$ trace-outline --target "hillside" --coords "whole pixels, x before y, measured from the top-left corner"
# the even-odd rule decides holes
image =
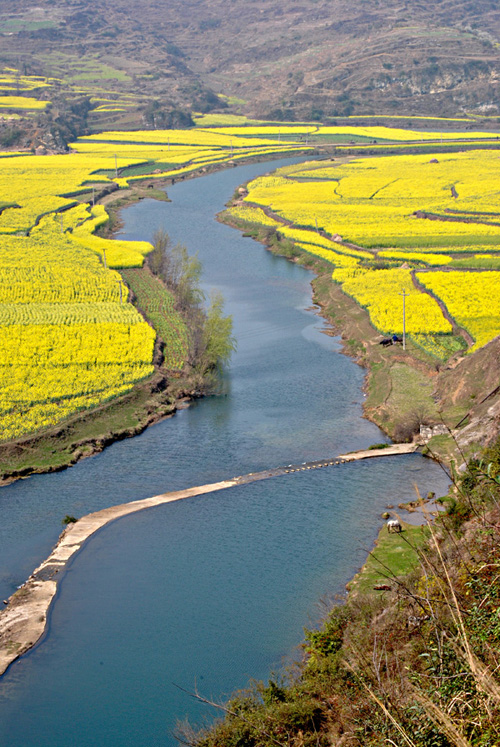
[[[466,356],[454,367],[441,371],[436,392],[438,402],[443,411],[449,411],[455,408],[465,410],[467,414],[459,420],[461,427],[455,434],[459,445],[465,451],[470,444],[483,443],[490,443],[497,438],[500,427],[499,375],[500,357],[500,336],[495,338],[472,356]]]
[[[406,2],[402,0],[291,0],[275,5],[260,0],[234,0],[230,3],[214,0],[138,0],[134,5],[124,0],[96,0],[90,5],[79,0],[39,0],[36,5],[28,0],[5,0],[0,11],[2,50],[0,61],[30,72],[55,75],[85,87],[90,84],[160,98],[173,105],[207,111],[222,104],[214,94],[221,94],[245,113],[292,118],[321,118],[373,112],[380,113],[453,115],[465,111],[499,114],[498,78],[500,71],[500,11],[495,0]]]

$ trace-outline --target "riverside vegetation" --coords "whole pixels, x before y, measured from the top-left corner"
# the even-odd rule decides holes
[[[416,155],[395,152],[383,157],[334,158],[335,164],[325,159],[282,168],[276,173],[257,178],[238,191],[220,219],[261,240],[275,252],[311,267],[320,276],[314,283],[316,301],[343,336],[346,350],[369,369],[365,412],[397,441],[412,440],[423,424],[447,426],[470,456],[482,438],[492,439],[494,412],[476,411],[479,403],[495,404],[496,379],[489,376],[489,369],[498,373],[499,313],[497,297],[500,227],[497,199],[497,160],[490,152],[463,148],[463,152]],[[445,434],[432,438],[430,448],[435,457],[460,459],[451,436]],[[395,348],[380,350],[380,337],[403,334],[403,309],[405,313],[406,353]],[[486,437],[482,422],[492,425]]]
[[[197,733],[186,724],[179,725],[179,741],[198,747],[267,747],[271,745],[300,747],[405,745],[412,747],[493,747],[500,742],[500,682],[498,675],[500,651],[499,601],[500,534],[500,439],[453,478],[454,488],[444,503],[446,512],[424,528],[410,527],[400,535],[386,535],[366,570],[354,581],[346,604],[334,606],[318,630],[306,630],[302,660],[282,674],[234,695],[226,704],[215,704],[224,718],[211,728]],[[202,701],[214,705],[203,693],[193,693]],[[414,569],[405,575],[408,565]]]
[[[165,378],[155,363],[154,350],[160,351],[161,369],[177,377],[192,354],[183,338],[185,330],[175,309],[143,262],[152,248],[149,243],[111,240],[117,208],[141,197],[166,198],[155,186],[247,159],[314,151],[332,138],[384,139],[387,149],[411,144],[421,135],[430,146],[446,141],[466,149],[469,137],[496,146],[495,132],[424,132],[368,125],[327,127],[311,124],[272,124],[212,115],[208,123],[200,116],[192,129],[103,132],[72,142],[72,155],[3,154],[0,182],[0,225],[2,286],[0,331],[10,356],[0,372],[5,381],[0,413],[3,440],[23,439],[22,447],[3,450],[2,473],[29,469],[34,454],[25,439],[41,443],[53,437],[49,452],[65,452],[63,456],[36,456],[36,469],[61,465],[82,455],[74,423],[67,445],[59,449],[70,418],[100,417],[123,396],[156,395],[165,388]],[[466,348],[481,347],[498,332],[494,287],[496,280],[498,225],[495,203],[496,163],[487,150],[429,156],[401,154],[339,162],[313,161],[253,181],[248,195],[228,211],[228,218],[278,238],[281,252],[288,241],[296,250],[334,268],[330,274],[343,291],[367,309],[373,326],[384,333],[402,333],[401,289],[407,293],[407,326],[415,359],[431,366],[457,359]],[[82,336],[98,348],[111,323],[122,341],[117,349],[109,345],[103,358],[81,348],[79,361],[58,360],[56,350],[71,349]],[[132,404],[125,431],[134,432],[149,418],[160,417],[172,409],[165,401],[137,408],[148,416],[137,418]],[[130,288],[152,326],[147,325],[129,303],[122,278]],[[401,439],[391,420],[374,417],[394,437]],[[161,339],[155,349],[152,327],[161,323]],[[57,389],[43,385],[56,377]],[[436,417],[433,404],[424,417]],[[18,361],[19,378],[10,374]],[[362,341],[356,342],[358,352],[367,348]],[[391,374],[393,386],[398,374],[395,367]],[[99,444],[110,436],[99,432]],[[462,407],[461,417],[468,413],[468,403]],[[54,84],[47,79],[43,92]]]

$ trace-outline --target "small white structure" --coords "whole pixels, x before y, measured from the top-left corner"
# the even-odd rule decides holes
[[[430,440],[434,436],[441,435],[445,435],[449,433],[449,430],[446,425],[442,424],[438,424],[434,425],[420,425],[420,438],[426,442]]]
[[[403,530],[401,524],[398,519],[389,519],[386,524],[388,532],[390,533],[394,532],[399,533]]]

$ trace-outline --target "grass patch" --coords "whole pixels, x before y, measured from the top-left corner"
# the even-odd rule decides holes
[[[415,334],[410,337],[418,346],[431,355],[441,361],[446,361],[451,357],[457,353],[466,351],[467,347],[463,338],[453,335],[438,335]]]
[[[401,521],[403,529],[401,533],[389,533],[385,525],[380,531],[375,548],[369,556],[365,564],[349,585],[349,592],[354,593],[365,593],[373,592],[373,587],[385,583],[390,584],[393,577],[399,577],[411,571],[418,564],[418,555],[416,549],[424,544],[429,535],[428,527],[414,526]]]
[[[438,415],[432,398],[433,388],[433,383],[426,374],[404,363],[396,362],[390,369],[391,384],[391,392],[386,404],[390,412],[391,419],[397,420],[417,409],[424,411],[427,416]]]
[[[152,275],[148,268],[122,270],[121,273],[130,289],[134,293],[136,304],[153,326],[164,343],[164,365],[169,370],[182,370],[188,354],[188,338],[186,324],[181,315],[175,308],[175,299],[158,277]]]

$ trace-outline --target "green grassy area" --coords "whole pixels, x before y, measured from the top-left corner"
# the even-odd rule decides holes
[[[56,72],[63,74],[66,82],[96,81],[115,80],[121,82],[131,82],[132,79],[122,70],[117,69],[105,63],[100,61],[98,55],[91,57],[82,58],[75,55],[69,55],[58,51],[54,51],[49,53],[45,53],[39,57],[45,65]]]
[[[43,29],[55,28],[59,25],[57,22],[48,20],[46,21],[36,21],[20,18],[12,19],[3,20],[0,26],[0,30],[9,33],[17,33],[20,31],[30,32],[31,31],[37,31]]]
[[[176,311],[174,298],[158,277],[151,274],[147,267],[137,269],[122,270],[121,273],[135,297],[135,303],[155,329],[165,345],[164,350],[164,366],[169,370],[182,370],[188,354],[188,336],[186,324],[180,313]]]
[[[438,334],[434,335],[415,334],[411,336],[411,340],[417,345],[440,361],[444,362],[457,353],[466,351],[467,346],[463,338],[455,335],[443,335]]]
[[[453,267],[477,269],[487,269],[496,270],[500,269],[500,256],[496,256],[488,257],[483,257],[453,258]]]
[[[390,374],[392,382],[391,392],[386,403],[393,413],[406,413],[411,409],[424,407],[428,408],[433,389],[433,384],[426,375],[419,370],[414,368],[410,368],[404,363],[397,362],[390,368]],[[431,410],[430,415],[435,415],[436,411]]]
[[[418,563],[418,548],[422,547],[429,536],[428,526],[415,526],[402,522],[403,531],[399,533],[388,533],[386,526],[381,529],[374,549],[370,554],[365,564],[349,585],[349,591],[354,594],[372,592],[374,586],[382,584],[390,584],[394,578],[402,576],[410,572]]]

